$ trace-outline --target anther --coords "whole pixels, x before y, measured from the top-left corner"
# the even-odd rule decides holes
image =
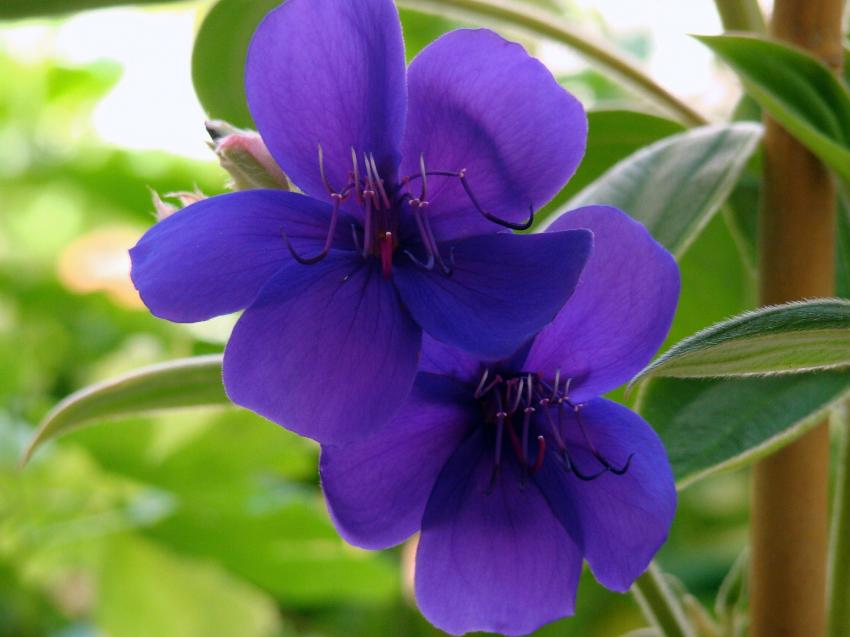
[[[610,462],[603,454],[598,451],[590,438],[588,433],[583,423],[580,413],[581,405],[575,405],[573,409],[580,431],[585,442],[596,460],[608,471],[619,476],[624,475],[629,469],[634,453],[629,455],[625,464],[621,467],[617,467]]]
[[[322,250],[316,255],[312,257],[303,257],[299,255],[290,241],[284,229],[281,229],[281,234],[292,257],[299,263],[306,265],[311,265],[317,263],[327,256],[332,246],[337,224],[339,208],[341,197],[337,195],[333,199],[333,208],[327,236]]]
[[[608,468],[604,467],[599,471],[593,474],[584,474],[578,469],[575,463],[571,458],[565,449],[562,456],[565,466],[566,471],[573,473],[577,478],[583,481],[588,482],[592,481],[598,478],[608,472]]]

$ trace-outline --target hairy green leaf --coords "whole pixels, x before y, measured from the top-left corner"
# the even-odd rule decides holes
[[[756,123],[741,122],[732,124],[702,127],[671,136],[642,149],[617,164],[571,199],[560,212],[591,204],[615,205],[643,223],[657,240],[676,256],[681,256],[727,198],[760,140],[762,127]]]
[[[97,421],[188,407],[215,406],[227,406],[231,405],[224,392],[221,377],[221,355],[212,355],[178,360],[139,369],[119,377],[88,387],[69,396],[56,406],[43,420],[24,455],[23,462],[27,461],[38,448],[51,439],[86,424]]]
[[[761,308],[711,326],[681,341],[648,366],[634,379],[633,383],[651,377],[706,378],[712,377],[770,375],[822,370],[850,365],[850,302],[838,299],[822,299]]]
[[[842,370],[758,378],[704,379],[654,379],[645,386],[638,402],[638,410],[655,428],[665,445],[679,487],[684,488],[695,481],[723,470],[746,466],[792,442],[817,425],[832,408],[850,398],[850,371]]]
[[[790,45],[759,37],[744,35],[699,36],[698,38],[726,62],[738,75],[747,91],[772,117],[846,181],[850,184],[850,92],[827,66],[809,53]]]

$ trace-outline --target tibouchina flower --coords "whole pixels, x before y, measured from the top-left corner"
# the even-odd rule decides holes
[[[627,381],[649,361],[668,331],[678,298],[679,278],[676,262],[640,225],[612,207],[592,206],[575,211],[558,220],[549,231],[583,227],[593,230],[596,245],[576,291],[552,324],[511,360],[493,365],[425,338],[423,367],[408,401],[384,430],[355,445],[322,448],[321,469],[323,488],[334,523],[348,542],[371,549],[394,546],[421,529],[416,561],[415,588],[419,608],[434,625],[454,635],[481,629],[513,635],[530,633],[541,624],[572,614],[583,558],[601,584],[615,591],[626,591],[665,541],[676,507],[674,480],[661,441],[637,413],[599,396]]]
[[[209,198],[155,225],[131,252],[133,281],[153,314],[174,321],[193,322],[246,308],[231,337],[224,356],[224,382],[230,399],[302,434],[326,442],[353,439],[381,426],[397,411],[413,385],[423,332],[485,359],[505,358],[552,319],[572,292],[593,240],[586,230],[534,236],[506,234],[504,229],[527,227],[530,215],[559,191],[578,165],[586,142],[586,118],[580,104],[522,47],[485,30],[455,30],[429,45],[406,69],[399,17],[392,0],[290,0],[265,17],[252,39],[246,66],[247,98],[260,135],[282,170],[304,194],[267,190],[250,190]]]

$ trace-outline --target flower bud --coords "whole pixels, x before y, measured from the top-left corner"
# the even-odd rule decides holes
[[[161,221],[167,218],[183,207],[185,207],[206,198],[206,196],[197,189],[193,192],[181,191],[179,192],[167,193],[163,195],[169,199],[174,199],[181,203],[179,207],[163,200],[159,193],[151,189],[151,195],[155,213],[157,220]]]
[[[232,177],[231,187],[236,190],[241,190],[267,188],[289,190],[290,188],[288,180],[269,152],[261,138],[256,132],[237,129],[229,124],[218,119],[206,122],[206,128],[212,140],[211,147],[219,158],[220,164]]]

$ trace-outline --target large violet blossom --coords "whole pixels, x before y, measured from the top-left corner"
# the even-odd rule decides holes
[[[421,529],[416,562],[415,588],[419,608],[434,625],[453,634],[479,630],[522,635],[549,621],[572,614],[583,558],[601,583],[614,591],[627,590],[665,540],[674,514],[676,499],[673,477],[661,442],[647,423],[631,410],[598,396],[626,382],[649,361],[667,333],[678,300],[679,278],[676,262],[642,227],[615,208],[591,205],[556,220],[550,231],[589,227],[595,234],[594,249],[577,289],[555,320],[513,358],[493,365],[426,338],[422,367],[409,400],[384,430],[353,446],[323,448],[320,471],[330,512],[343,537],[355,545],[374,549],[396,545]]]
[[[406,68],[398,13],[391,0],[290,0],[266,16],[253,37],[246,65],[247,98],[259,132],[277,163],[304,194],[267,190],[246,191],[204,199],[152,227],[131,252],[133,281],[153,314],[173,321],[194,322],[246,308],[231,337],[224,356],[224,383],[231,400],[303,434],[327,443],[353,439],[381,426],[395,413],[409,393],[416,374],[422,332],[488,360],[505,357],[552,320],[572,292],[590,249],[591,234],[584,230],[520,237],[504,230],[527,227],[534,212],[561,188],[580,162],[586,139],[586,119],[580,104],[519,46],[485,30],[455,30],[431,44]]]

